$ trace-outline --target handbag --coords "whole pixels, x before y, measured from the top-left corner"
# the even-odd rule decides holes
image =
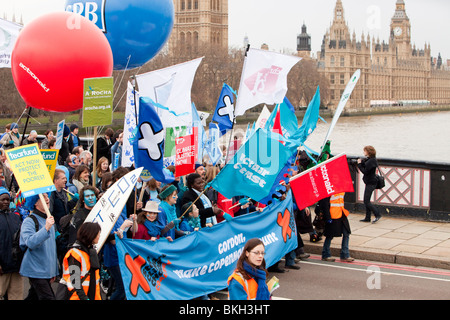
[[[376,174],[377,183],[376,185],[376,189],[383,189],[385,186],[385,179],[380,169],[377,164],[377,167],[380,174]]]

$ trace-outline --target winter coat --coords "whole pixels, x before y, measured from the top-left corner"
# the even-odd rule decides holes
[[[0,251],[0,265],[3,273],[7,273],[18,272],[20,267],[20,262],[13,261],[12,254],[12,249],[14,234],[20,229],[22,221],[19,215],[14,213],[9,210],[4,211],[0,211],[0,244],[1,242]]]
[[[363,180],[366,185],[375,185],[377,184],[376,171],[378,164],[376,158],[368,158],[364,160],[358,165],[359,170],[363,173]]]
[[[55,236],[55,225],[52,226],[48,232],[45,228],[46,220],[46,214],[35,209],[31,214],[36,216],[39,223],[39,229],[37,233],[33,219],[25,219],[22,224],[21,229],[20,245],[23,249],[28,248],[23,259],[20,270],[20,274],[25,277],[43,279],[51,279],[59,274],[59,266],[57,258],[57,254]]]

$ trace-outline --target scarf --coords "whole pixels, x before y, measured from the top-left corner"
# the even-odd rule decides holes
[[[257,282],[258,286],[256,297],[256,300],[270,300],[270,293],[268,289],[268,287],[266,283],[266,272],[263,270],[255,268],[251,266],[245,261],[243,263],[244,270]]]
[[[147,229],[148,230],[148,234],[152,237],[156,237],[160,235],[160,233],[162,230],[160,226],[158,226],[157,222],[152,222],[147,219],[146,219],[144,223],[144,225]]]
[[[167,221],[168,223],[172,221],[176,224],[175,225],[176,229],[180,229],[178,228],[179,222],[179,220],[177,220],[176,207],[175,205],[170,205],[165,201],[161,201],[160,206],[163,210],[166,215]]]
[[[193,217],[187,217],[186,220],[190,227],[194,228],[192,229],[198,228],[200,231],[201,227],[200,219],[198,216],[197,218]]]

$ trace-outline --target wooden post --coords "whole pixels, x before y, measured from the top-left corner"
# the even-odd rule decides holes
[[[46,215],[47,213],[47,218],[51,216],[51,214],[48,207],[42,194],[39,194],[40,201],[41,201],[43,206],[45,210]]]
[[[93,151],[93,178],[92,185],[95,189],[96,185],[96,181],[97,175],[96,169],[97,163],[97,126],[94,126],[94,132]]]

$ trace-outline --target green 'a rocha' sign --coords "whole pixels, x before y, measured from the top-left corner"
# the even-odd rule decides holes
[[[101,78],[92,78],[84,79],[83,104],[83,127],[106,126],[112,124],[113,104],[113,91],[114,81],[113,77],[103,77]]]

